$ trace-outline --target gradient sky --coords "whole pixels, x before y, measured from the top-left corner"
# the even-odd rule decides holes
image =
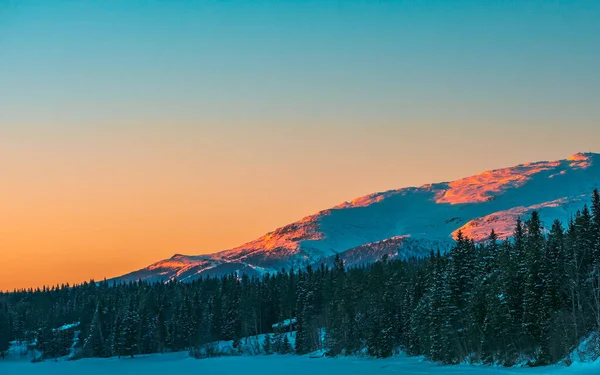
[[[0,290],[116,276],[178,253],[201,254],[230,248],[319,210],[371,192],[452,179],[490,169],[535,160],[561,159],[580,151],[600,151],[600,1],[266,1],[0,0]]]

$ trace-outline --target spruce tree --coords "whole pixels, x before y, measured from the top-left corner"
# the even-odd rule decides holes
[[[108,356],[107,349],[106,351],[105,335],[104,331],[106,323],[104,320],[105,315],[105,308],[104,301],[100,300],[97,304],[94,310],[90,326],[88,330],[88,335],[84,342],[83,347],[84,355],[91,357],[103,357]]]
[[[0,341],[0,350],[6,347],[8,338],[28,342],[32,350],[36,333],[46,358],[63,356],[73,342],[73,331],[56,328],[79,320],[84,356],[128,355],[181,349],[230,338],[239,343],[243,337],[271,333],[274,324],[295,318],[298,322],[276,330],[271,351],[287,352],[286,338],[295,330],[297,353],[308,353],[321,348],[321,331],[325,328],[325,344],[329,355],[365,351],[375,357],[389,356],[398,346],[411,355],[424,355],[436,361],[454,364],[468,359],[490,363],[514,364],[519,355],[535,355],[536,364],[554,363],[564,358],[583,339],[600,327],[600,288],[598,268],[598,223],[600,199],[595,191],[590,206],[582,209],[570,221],[566,232],[557,220],[545,236],[538,214],[534,212],[525,225],[519,220],[510,239],[500,242],[494,233],[485,241],[476,244],[459,233],[454,246],[448,254],[431,253],[428,259],[382,260],[374,264],[346,268],[338,257],[330,267],[308,268],[255,278],[233,275],[206,278],[188,283],[173,281],[166,283],[136,282],[112,285],[106,282],[92,282],[74,286],[63,285],[0,294]]]
[[[444,320],[448,316],[448,312],[446,304],[447,300],[444,296],[447,291],[447,281],[441,258],[438,254],[433,260],[433,270],[431,276],[430,287],[427,297],[424,298],[425,303],[424,307],[428,316],[429,323],[427,328],[429,345],[429,357],[435,361],[443,361],[447,350],[449,346],[447,327]]]
[[[490,291],[487,295],[487,313],[483,330],[484,338],[483,357],[489,364],[498,361],[506,365],[511,365],[516,361],[518,354],[516,344],[518,336],[514,327],[513,311],[511,309],[511,300],[510,295],[511,283],[510,276],[513,269],[513,265],[511,259],[511,246],[507,240],[501,246],[490,277],[489,286]]]
[[[596,188],[592,195],[592,201],[591,208],[593,220],[593,224],[592,228],[594,241],[594,264],[600,263],[600,192]]]
[[[272,338],[271,334],[267,333],[265,336],[262,349],[263,349],[263,352],[267,355],[269,355],[273,353],[273,348],[272,350],[273,345],[272,342]]]
[[[527,222],[527,234],[525,244],[525,252],[524,256],[527,272],[525,280],[523,299],[523,321],[522,326],[527,338],[527,342],[530,349],[534,349],[534,343],[539,342],[540,336],[540,325],[539,318],[542,310],[541,301],[543,290],[541,268],[543,257],[543,250],[545,247],[545,240],[542,231],[542,227],[538,213],[535,210]]]
[[[472,350],[469,339],[470,333],[470,306],[476,269],[475,265],[476,261],[475,246],[473,242],[467,238],[465,238],[460,230],[457,234],[456,244],[451,250],[448,269],[448,293],[446,293],[448,314],[446,318],[445,328],[448,330],[449,340],[449,346],[446,352],[446,362],[451,363],[457,363],[463,360]]]
[[[348,327],[344,309],[345,303],[345,269],[342,261],[338,254],[336,256],[333,268],[330,273],[331,295],[328,310],[329,312],[326,330],[326,345],[330,356],[335,356],[341,353],[346,346],[346,330]]]
[[[507,273],[509,276],[509,283],[508,294],[510,309],[512,320],[512,331],[516,337],[515,339],[517,347],[522,348],[522,335],[523,301],[525,280],[528,272],[528,267],[525,255],[525,243],[526,229],[522,222],[521,218],[517,218],[516,224],[512,238],[512,242],[507,244],[510,254],[507,264]]]
[[[592,256],[592,270],[589,283],[591,291],[591,308],[593,315],[592,321],[594,326],[597,331],[600,331],[600,194],[597,188],[595,189],[592,195],[592,214],[593,222],[591,230],[592,230],[593,245]]]
[[[135,354],[138,354],[139,330],[140,318],[138,312],[133,310],[128,311],[122,321],[122,328],[120,334],[119,347],[120,345],[120,353],[123,355],[129,356],[133,358]]]
[[[6,307],[0,304],[0,358],[4,359],[10,347],[11,335],[11,331],[10,322],[8,317],[8,313]]]
[[[293,350],[291,345],[287,334],[285,334],[279,351],[280,354],[290,354],[294,351]]]
[[[307,317],[305,312],[307,308],[304,306],[307,304],[308,284],[304,277],[306,277],[304,273],[300,273],[299,278],[297,294],[297,302],[296,304],[298,308],[297,329],[296,336],[296,352],[299,354],[305,354],[310,352],[309,335],[309,322],[306,321]]]
[[[52,331],[49,327],[47,322],[45,322],[42,327],[43,328],[38,329],[36,336],[35,350],[40,351],[42,358],[54,358],[53,335]]]

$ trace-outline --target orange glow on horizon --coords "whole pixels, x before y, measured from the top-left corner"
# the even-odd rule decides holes
[[[309,215],[371,192],[421,185],[433,181],[448,181],[499,165],[512,165],[541,158],[537,153],[513,155],[507,159],[501,147],[491,153],[483,143],[479,152],[489,156],[473,161],[460,151],[466,146],[459,143],[451,144],[441,138],[432,139],[426,134],[409,134],[413,142],[400,149],[392,130],[378,132],[368,127],[354,129],[289,127],[273,129],[257,138],[250,129],[219,133],[197,128],[169,132],[164,129],[132,129],[117,136],[114,129],[96,133],[91,132],[10,134],[0,139],[0,167],[4,180],[0,187],[0,291],[115,277],[144,267],[177,254],[199,255],[232,249],[305,216],[299,227],[287,234],[288,238],[316,235]],[[428,141],[439,153],[420,154],[420,145]],[[376,197],[356,200],[354,204],[365,204]],[[549,157],[564,157],[562,149]],[[452,154],[454,158],[440,158],[440,153]],[[275,249],[280,244],[276,241],[268,245]]]

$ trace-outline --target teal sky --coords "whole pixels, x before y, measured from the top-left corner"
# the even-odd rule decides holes
[[[543,130],[553,125],[567,125],[591,129],[598,125],[600,90],[600,3],[596,1],[326,1],[122,1],[2,0],[0,4],[0,83],[1,126],[82,127],[111,124],[158,123],[164,120],[190,125],[251,126],[263,127],[311,124],[410,126],[419,123],[474,126],[492,121],[498,126],[517,127],[526,124]]]
[[[0,249],[8,249],[0,275],[6,288],[120,275],[176,253],[201,254],[230,248],[312,213],[368,193],[412,185],[451,180],[488,170],[530,161],[560,159],[577,152],[600,151],[600,1],[272,1],[0,0]]]

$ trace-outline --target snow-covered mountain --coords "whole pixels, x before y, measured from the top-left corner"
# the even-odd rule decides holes
[[[330,261],[339,252],[348,265],[371,262],[386,254],[393,258],[405,258],[423,255],[433,249],[447,250],[452,245],[452,237],[459,229],[474,240],[483,240],[493,228],[502,237],[509,236],[513,229],[516,218],[537,210],[548,227],[555,218],[565,221],[588,201],[592,190],[600,186],[600,154],[578,153],[564,160],[535,162],[486,172],[451,182],[438,183],[371,194],[320,212],[266,234],[255,240],[232,249],[209,255],[193,256],[177,255],[116,279],[120,281],[139,280],[167,280],[173,278],[188,280],[209,275],[220,275],[236,272],[252,275],[278,271],[283,268],[298,267]]]

